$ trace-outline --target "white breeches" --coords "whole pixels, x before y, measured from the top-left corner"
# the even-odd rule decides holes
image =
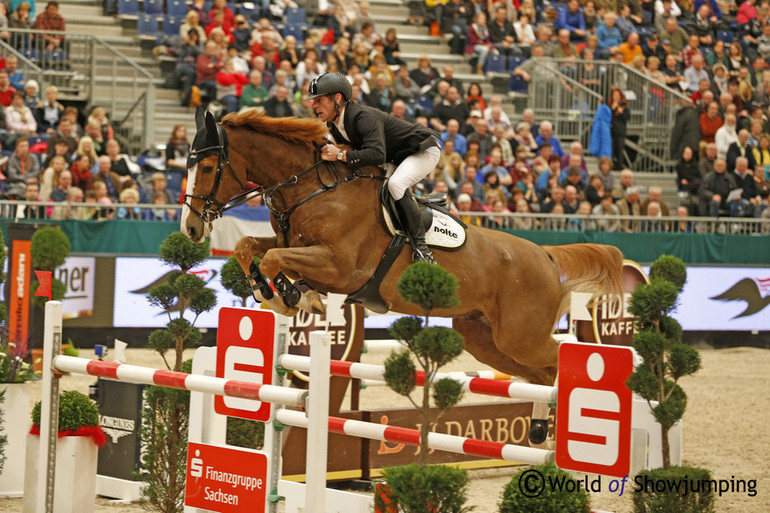
[[[408,157],[397,167],[389,179],[388,186],[389,191],[395,201],[399,200],[403,197],[406,190],[414,185],[430,173],[434,169],[438,162],[440,157],[440,150],[438,146],[433,146],[422,152]]]

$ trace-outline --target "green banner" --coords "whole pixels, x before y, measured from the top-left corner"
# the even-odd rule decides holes
[[[131,220],[81,221],[70,220],[66,221],[30,220],[30,222],[52,224],[59,225],[71,242],[71,253],[80,253],[92,255],[103,254],[118,254],[157,255],[161,244],[166,237],[171,233],[179,230],[179,222]],[[7,238],[8,220],[1,221],[4,236]]]
[[[680,258],[687,264],[737,264],[770,265],[770,236],[760,235],[697,234],[689,233],[612,233],[592,231],[574,232],[505,230],[508,232],[534,242],[539,245],[558,245],[576,243],[597,243],[613,245],[619,248],[626,258],[639,262],[654,262],[661,254],[670,254]]]

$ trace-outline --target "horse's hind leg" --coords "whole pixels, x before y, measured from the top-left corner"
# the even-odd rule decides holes
[[[523,365],[519,363],[509,355],[499,350],[494,342],[492,329],[485,316],[474,320],[461,319],[457,318],[453,319],[453,328],[463,335],[465,342],[465,349],[481,362],[489,365],[499,371],[523,378],[532,383],[551,386],[555,382],[557,370],[556,366],[542,367],[532,367]],[[542,444],[546,440],[548,433],[548,417],[550,406],[543,403],[533,403],[533,411],[531,416],[529,438],[532,445]]]

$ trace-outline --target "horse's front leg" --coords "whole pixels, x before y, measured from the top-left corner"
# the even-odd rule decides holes
[[[245,274],[251,287],[254,298],[259,302],[266,304],[277,313],[288,316],[294,316],[298,310],[294,305],[287,305],[282,298],[276,295],[257,265],[252,262],[254,257],[263,258],[268,251],[277,247],[277,237],[252,237],[248,236],[240,239],[237,243],[233,254],[239,263]]]
[[[276,248],[267,252],[261,262],[260,269],[267,276],[272,277],[272,282],[283,299],[287,307],[298,307],[310,313],[325,313],[325,307],[317,291],[311,289],[302,294],[289,280],[283,272],[301,276],[312,281],[331,284],[339,283],[338,276],[344,273],[340,270],[349,268],[339,259],[335,259],[330,248],[324,244],[306,247],[288,248]]]

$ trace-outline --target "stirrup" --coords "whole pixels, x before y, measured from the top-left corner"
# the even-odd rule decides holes
[[[414,245],[413,250],[412,261],[415,262],[420,261],[424,261],[431,264],[435,264],[437,263],[429,247],[424,243]]]

